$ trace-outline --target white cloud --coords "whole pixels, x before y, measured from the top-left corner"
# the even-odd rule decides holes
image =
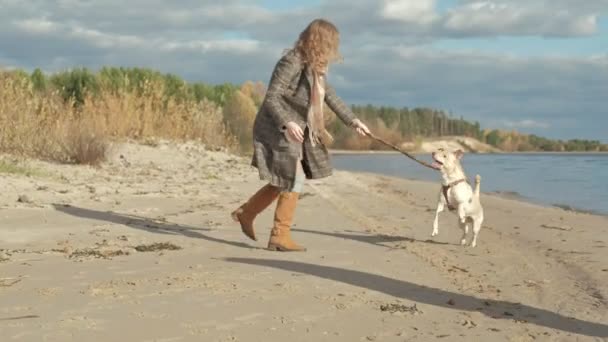
[[[537,1],[524,4],[513,1],[495,0],[493,1],[471,1],[449,10],[444,19],[444,26],[448,31],[468,35],[530,35],[553,36],[584,36],[593,34],[597,32],[597,17],[595,13],[572,11],[570,7],[555,6],[544,1]]]
[[[485,29],[491,28],[493,30],[507,26],[517,22],[523,15],[522,10],[506,4],[498,4],[490,2],[473,2],[456,8],[449,11],[445,22],[445,26],[450,29],[468,31],[466,30]]]
[[[584,15],[577,18],[573,20],[571,25],[573,32],[577,32],[583,35],[591,35],[597,33],[598,27],[598,15],[594,14],[589,15]]]
[[[69,34],[73,37],[80,39],[83,39],[98,47],[107,49],[112,48],[131,48],[142,47],[146,45],[146,41],[144,39],[131,35],[110,34],[91,29],[76,26],[69,29]]]
[[[178,50],[205,52],[211,51],[243,53],[251,53],[256,51],[260,46],[259,41],[251,40],[221,40],[201,41],[197,41],[175,42],[176,41],[166,42],[161,44],[161,49],[169,52]]]
[[[437,19],[438,17],[435,6],[435,0],[384,0],[382,10],[381,8],[381,13],[384,18],[411,23],[427,24]]]
[[[31,18],[27,19],[17,20],[14,23],[15,26],[19,28],[23,31],[30,34],[47,34],[55,32],[58,28],[57,24],[44,18]]]

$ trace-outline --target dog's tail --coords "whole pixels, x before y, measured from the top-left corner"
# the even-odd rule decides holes
[[[480,196],[480,187],[481,177],[480,175],[476,175],[475,178],[475,184],[474,195],[478,197]]]

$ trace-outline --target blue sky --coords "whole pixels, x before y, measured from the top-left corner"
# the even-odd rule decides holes
[[[562,139],[578,137],[608,141],[608,116],[604,99],[608,91],[608,0],[318,0],[314,1],[244,0],[173,0],[92,1],[76,0],[18,2],[13,0],[0,0],[0,66],[30,69],[37,67],[52,72],[78,66],[97,68],[103,65],[142,66],[178,74],[189,80],[216,83],[256,80],[267,82],[272,68],[284,49],[291,46],[299,33],[309,21],[317,17],[326,17],[340,28],[344,62],[331,68],[330,81],[347,103],[439,108],[481,123],[483,127],[511,129]]]

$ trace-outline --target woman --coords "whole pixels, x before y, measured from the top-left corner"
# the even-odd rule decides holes
[[[323,107],[326,103],[345,124],[354,128],[362,135],[369,133],[368,129],[336,94],[333,88],[325,82],[329,64],[338,59],[339,32],[333,24],[323,19],[318,19],[311,22],[301,34],[294,47],[281,58],[274,69],[265,98],[255,120],[254,127],[254,153],[252,165],[258,169],[260,178],[269,182],[256,193],[244,204],[232,213],[233,219],[239,222],[243,233],[251,239],[256,240],[253,224],[255,217],[278,198],[268,249],[277,251],[305,251],[306,249],[293,242],[290,236],[290,227],[304,179],[320,179],[332,174],[327,147],[332,143],[332,136],[324,127]]]

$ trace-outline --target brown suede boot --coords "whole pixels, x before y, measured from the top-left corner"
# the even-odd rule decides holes
[[[253,240],[257,241],[254,229],[253,222],[257,215],[269,206],[279,195],[280,189],[268,184],[259,190],[244,204],[231,214],[233,220],[240,223],[242,231],[246,236]]]
[[[297,203],[299,197],[299,193],[293,192],[282,192],[279,196],[274,219],[274,227],[273,227],[268,245],[268,249],[274,251],[282,251],[286,252],[299,251],[306,251],[306,248],[298,245],[291,239],[290,230]]]

